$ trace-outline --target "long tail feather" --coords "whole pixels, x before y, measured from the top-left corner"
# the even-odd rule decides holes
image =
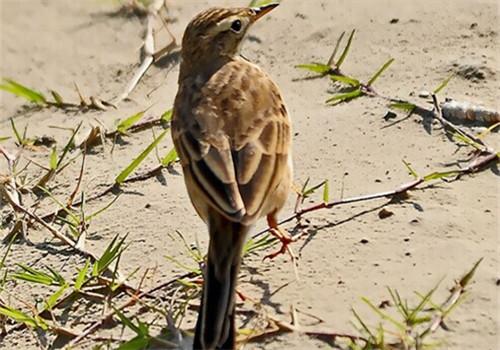
[[[249,227],[237,223],[231,222],[218,214],[210,215],[209,225],[210,239],[207,261],[205,271],[204,282],[201,305],[197,322],[194,343],[194,349],[234,349],[235,343],[235,317],[234,313],[235,305],[235,290],[241,259],[241,252]]]

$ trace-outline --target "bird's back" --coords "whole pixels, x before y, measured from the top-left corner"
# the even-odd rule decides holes
[[[265,207],[267,197],[272,194],[284,176],[289,176],[285,173],[290,141],[290,121],[278,87],[265,72],[255,65],[240,58],[236,58],[223,65],[208,77],[197,75],[187,76],[180,84],[174,107],[173,135],[185,171],[193,173],[201,182],[205,194],[215,208],[234,220],[248,222],[252,222],[260,216],[267,214],[262,212]],[[213,190],[206,191],[205,180],[211,185]],[[207,179],[207,168],[215,175]],[[207,166],[200,166],[200,160]]]

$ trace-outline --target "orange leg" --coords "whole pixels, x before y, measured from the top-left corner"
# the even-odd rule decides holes
[[[268,259],[273,259],[279,255],[283,254],[286,252],[289,254],[294,264],[297,259],[291,248],[289,244],[296,241],[299,237],[294,238],[290,236],[288,232],[279,227],[275,215],[277,213],[272,213],[267,216],[267,220],[270,231],[271,234],[281,241],[281,248],[275,252],[265,256],[263,260]]]

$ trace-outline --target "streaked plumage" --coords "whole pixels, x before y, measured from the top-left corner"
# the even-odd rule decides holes
[[[237,55],[239,45],[249,27],[253,22],[277,5],[271,5],[257,9],[240,8],[234,9],[213,8],[200,13],[190,22],[184,34],[178,92],[175,100],[172,124],[172,136],[181,161],[188,193],[199,215],[209,226],[210,240],[202,301],[196,329],[194,347],[204,349],[219,349],[234,348],[234,308],[235,288],[241,257],[241,251],[247,232],[260,217],[269,216],[274,223],[276,214],[284,206],[290,187],[292,174],[290,156],[291,130],[289,117],[278,87],[260,68]]]

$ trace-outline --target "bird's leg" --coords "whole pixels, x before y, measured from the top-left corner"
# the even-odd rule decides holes
[[[272,214],[267,215],[267,220],[270,230],[269,230],[271,234],[281,241],[281,248],[277,251],[273,253],[266,255],[263,260],[268,259],[273,259],[277,256],[286,252],[289,254],[293,262],[295,263],[297,259],[291,248],[289,244],[296,241],[296,238],[290,236],[290,234],[283,229],[279,227],[276,218],[275,213],[270,213]]]

